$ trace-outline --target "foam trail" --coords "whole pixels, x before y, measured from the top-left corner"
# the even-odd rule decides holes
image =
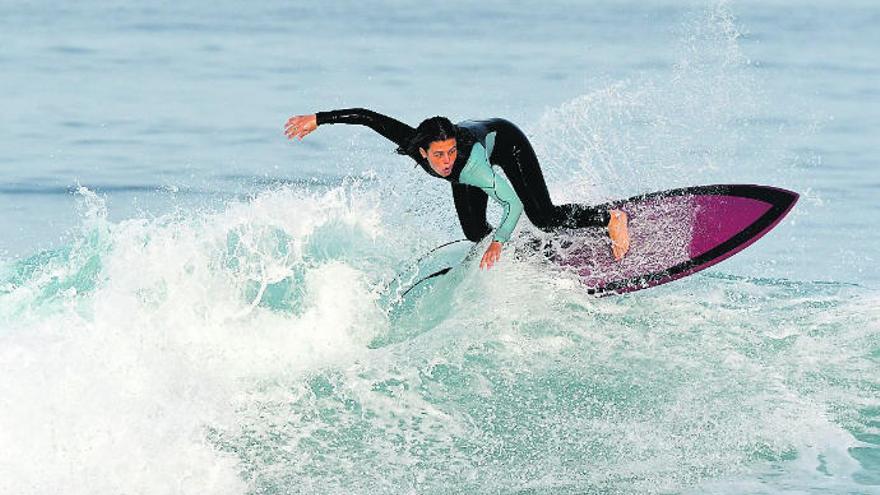
[[[103,199],[81,187],[82,234],[71,247],[12,265],[18,276],[6,279],[0,305],[5,326],[0,354],[5,376],[0,386],[5,403],[0,419],[0,443],[6,446],[1,458],[3,491],[39,493],[120,493],[134,488],[154,493],[243,493],[237,458],[216,450],[205,438],[206,425],[225,423],[254,380],[298,371],[361,352],[373,326],[382,322],[362,273],[340,258],[321,260],[308,238],[327,229],[343,235],[334,242],[349,243],[352,237],[376,235],[375,211],[352,205],[342,190],[314,196],[289,190],[266,192],[248,204],[233,204],[221,213],[108,223]],[[265,304],[267,287],[283,291],[296,271],[301,277],[291,291],[303,296],[295,311],[273,310]],[[262,287],[258,298],[251,295],[256,283]]]

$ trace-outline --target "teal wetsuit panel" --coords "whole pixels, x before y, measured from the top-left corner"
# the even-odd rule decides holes
[[[503,210],[502,218],[493,238],[496,241],[504,243],[508,241],[514,229],[523,210],[523,204],[510,184],[504,177],[497,174],[489,162],[487,150],[480,142],[474,144],[467,162],[463,168],[458,182],[478,187],[502,206]],[[494,144],[495,132],[486,136],[487,147],[492,148]]]

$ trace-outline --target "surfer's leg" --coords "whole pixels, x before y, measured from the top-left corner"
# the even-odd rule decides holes
[[[605,227],[610,219],[609,211],[585,205],[573,204],[553,205],[537,157],[528,139],[520,129],[512,123],[503,119],[492,119],[489,124],[491,129],[497,132],[493,151],[490,162],[501,167],[523,204],[525,212],[531,222],[540,229],[548,231],[563,228]]]
[[[486,210],[488,197],[486,193],[479,188],[459,183],[452,183],[453,196],[456,209],[463,232],[466,238],[473,242],[478,242],[491,232],[492,228],[487,222],[486,217]]]
[[[607,209],[592,206],[577,204],[564,204],[562,205],[557,205],[557,214],[560,221],[558,226],[564,228],[571,228],[604,227],[609,224],[610,214]]]

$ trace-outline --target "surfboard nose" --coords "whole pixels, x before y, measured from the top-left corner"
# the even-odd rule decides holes
[[[758,187],[774,191],[776,193],[775,198],[775,205],[778,207],[783,209],[782,215],[783,217],[792,209],[799,199],[800,195],[793,191],[785,189],[768,186],[755,186]]]
[[[793,207],[800,196],[795,192],[777,187],[754,185],[737,185],[704,186],[704,193],[693,196],[695,211],[693,223],[693,234],[689,250],[691,258],[698,264],[712,258],[726,258],[750,245],[780,222]]]

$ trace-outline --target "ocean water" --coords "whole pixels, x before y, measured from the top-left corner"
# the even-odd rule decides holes
[[[494,1],[423,6],[394,2],[129,2],[88,0],[65,4],[40,0],[0,2],[0,382],[0,494],[294,494],[298,493],[481,494],[880,494],[880,247],[877,140],[880,129],[880,7],[875,2],[549,1],[538,6]],[[758,183],[798,190],[802,199],[781,225],[743,253],[705,272],[658,288],[617,297],[592,298],[576,282],[507,250],[496,270],[479,271],[473,258],[415,298],[400,301],[388,289],[402,269],[434,246],[461,237],[447,185],[429,178],[370,131],[346,126],[323,127],[299,143],[285,141],[281,128],[289,115],[353,106],[372,108],[413,124],[437,113],[458,120],[501,115],[519,124],[534,142],[555,201],[597,202],[666,188],[715,183]]]

